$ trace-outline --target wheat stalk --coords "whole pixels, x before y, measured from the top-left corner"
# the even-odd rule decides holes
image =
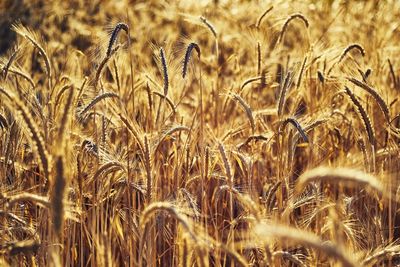
[[[258,77],[253,77],[248,79],[244,81],[240,88],[240,91],[242,91],[246,85],[247,85],[256,81],[262,80],[262,76],[256,76]]]
[[[271,7],[265,10],[260,16],[257,20],[256,25],[255,23],[256,28],[259,28],[262,22],[262,21],[269,12],[271,12],[274,7],[272,5]]]
[[[18,47],[16,48],[15,48],[6,64],[3,67],[3,71],[4,79],[7,79],[8,71],[10,68],[12,64],[16,59],[19,52],[20,52],[20,48]]]
[[[62,232],[64,217],[64,205],[65,191],[67,183],[65,176],[65,169],[62,155],[55,158],[55,171],[56,173],[50,199],[52,212],[52,216],[54,231],[59,237]]]
[[[100,63],[95,73],[94,83],[94,87],[97,88],[98,83],[100,82],[100,78],[102,71],[106,65],[107,63],[114,54],[119,50],[120,46],[119,44],[112,49],[110,53],[107,52],[107,54]]]
[[[144,163],[146,171],[147,191],[147,203],[151,203],[152,197],[153,185],[152,187],[153,183],[151,168],[151,162],[152,160],[151,153],[148,141],[147,135],[145,135],[144,138]]]

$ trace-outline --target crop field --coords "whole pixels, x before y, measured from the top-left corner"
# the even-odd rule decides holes
[[[84,267],[107,266],[328,266],[400,266],[400,1],[294,0],[261,1],[229,0],[200,1],[66,0],[1,0],[0,8],[0,266],[75,266]]]

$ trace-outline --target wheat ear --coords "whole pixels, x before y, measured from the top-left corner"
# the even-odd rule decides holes
[[[341,62],[344,58],[350,51],[356,49],[354,50],[358,50],[363,57],[365,56],[365,51],[363,47],[361,45],[357,44],[352,44],[350,45],[344,49],[343,53],[342,54],[339,59],[339,62]]]
[[[28,131],[32,140],[36,146],[46,179],[50,178],[49,177],[50,167],[49,163],[50,159],[50,156],[44,144],[43,138],[36,123],[33,119],[25,104],[24,104],[15,96],[2,88],[0,88],[0,92],[8,98],[12,104],[14,104],[18,112],[28,128]],[[11,109],[14,107],[10,107]]]
[[[161,110],[161,107],[163,102],[167,96],[169,88],[169,78],[168,71],[167,62],[164,49],[161,46],[160,51],[160,57],[161,65],[163,73],[163,96],[160,100],[157,111],[156,118],[156,123],[159,119],[160,114]]]
[[[218,64],[219,52],[218,35],[216,30],[215,28],[205,17],[201,16],[200,19],[200,20],[210,31],[213,35],[215,40],[216,54],[216,58]]]
[[[356,97],[351,90],[347,87],[345,87],[345,91],[350,98],[354,105],[355,105],[362,120],[365,128],[366,129],[369,141],[374,148],[376,144],[375,134],[371,123],[369,117],[364,108]]]
[[[240,104],[240,105],[245,111],[251,126],[253,134],[254,134],[256,125],[255,124],[253,113],[250,106],[249,105],[240,95],[230,92],[229,95]]]
[[[201,52],[200,48],[197,43],[192,42],[192,43],[189,44],[186,51],[183,63],[182,76],[182,78],[185,78],[187,73],[188,65],[192,54],[193,48],[197,53],[198,58],[200,61]]]
[[[160,48],[160,56],[161,64],[163,72],[163,77],[164,85],[163,90],[164,88],[164,96],[167,96],[169,87],[169,77],[168,73],[167,62],[164,49],[162,48]]]
[[[354,78],[347,78],[348,80],[357,86],[369,93],[375,100],[378,104],[384,115],[387,122],[388,124],[390,121],[390,112],[388,107],[386,103],[380,94],[373,88],[367,84],[358,80]]]
[[[304,130],[300,124],[296,119],[289,117],[290,118],[286,118],[281,124],[278,131],[279,134],[282,134],[285,128],[288,123],[292,124],[297,130],[298,132],[302,137],[304,142],[309,142],[308,138],[305,131]]]
[[[295,255],[287,251],[276,251],[272,253],[272,255],[274,258],[277,257],[282,257],[282,258],[287,260],[296,265],[294,266],[306,267],[306,265]]]
[[[219,142],[218,147],[224,166],[223,164],[226,177],[232,189],[233,187],[234,182],[231,169],[232,171],[231,165],[226,154],[225,148],[223,144]]]
[[[292,76],[292,73],[289,71],[287,74],[283,84],[282,84],[279,97],[277,110],[278,116],[281,116],[284,110],[285,102],[288,89],[289,89]]]
[[[371,255],[367,256],[362,262],[363,267],[364,266],[375,266],[379,263],[387,258],[400,255],[400,245],[399,245],[395,243],[392,243],[384,247],[381,247],[372,252]]]
[[[74,92],[74,88],[73,86],[69,86],[70,89],[66,103],[64,107],[64,112],[61,119],[60,124],[58,135],[58,139],[61,144],[63,143],[63,138],[65,135],[65,129],[67,126],[69,119],[71,116],[72,112],[70,112],[71,109],[73,104]]]
[[[79,118],[80,116],[81,118],[95,105],[102,100],[108,98],[118,98],[120,97],[116,94],[111,92],[106,92],[93,98],[91,102],[87,104],[79,114]]]
[[[38,49],[39,53],[44,59],[45,64],[49,82],[49,91],[51,88],[51,79],[52,77],[50,60],[45,50],[44,49],[36,39],[35,34],[28,29],[26,27],[19,23],[15,24],[13,24],[13,30],[18,34],[29,40],[32,44],[32,45]]]
[[[108,57],[110,57],[112,53],[112,49],[113,45],[116,41],[119,33],[122,30],[124,30],[129,37],[129,26],[125,23],[119,22],[121,23],[117,23],[112,32],[110,37],[106,55]]]

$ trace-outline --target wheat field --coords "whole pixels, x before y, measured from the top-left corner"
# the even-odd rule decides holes
[[[50,1],[2,0],[0,4],[0,187],[0,266],[339,266],[400,266],[400,103],[399,99],[400,87],[400,1],[383,1],[307,0],[248,1],[240,0],[188,1],[118,1],[60,0]]]

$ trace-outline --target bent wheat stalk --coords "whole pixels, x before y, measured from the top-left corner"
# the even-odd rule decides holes
[[[332,183],[337,183],[342,182],[344,186],[351,187],[357,186],[364,187],[372,189],[377,192],[384,196],[385,194],[384,186],[380,180],[374,176],[364,172],[357,170],[349,168],[339,167],[335,168],[325,167],[317,167],[317,168],[307,171],[301,175],[298,179],[295,189],[295,193],[300,193],[302,190],[308,183],[316,181],[324,181]]]
[[[261,241],[266,243],[273,242],[274,239],[276,239],[283,243],[290,243],[298,245],[303,245],[324,253],[330,258],[334,260],[338,261],[345,267],[353,267],[358,266],[350,257],[341,246],[333,244],[330,242],[325,242],[319,238],[316,234],[306,231],[298,229],[291,227],[281,225],[274,223],[267,223],[263,222],[256,225],[254,229],[255,238]]]
[[[257,20],[256,25],[255,23],[256,28],[259,28],[262,22],[262,21],[269,12],[273,10],[271,9],[275,8],[272,6],[271,7],[265,10]]]
[[[278,40],[278,44],[282,42],[284,35],[290,22],[295,19],[300,19],[305,25],[307,29],[309,27],[309,23],[306,17],[303,15],[299,13],[298,13],[290,16],[289,17],[285,22],[280,33]]]

